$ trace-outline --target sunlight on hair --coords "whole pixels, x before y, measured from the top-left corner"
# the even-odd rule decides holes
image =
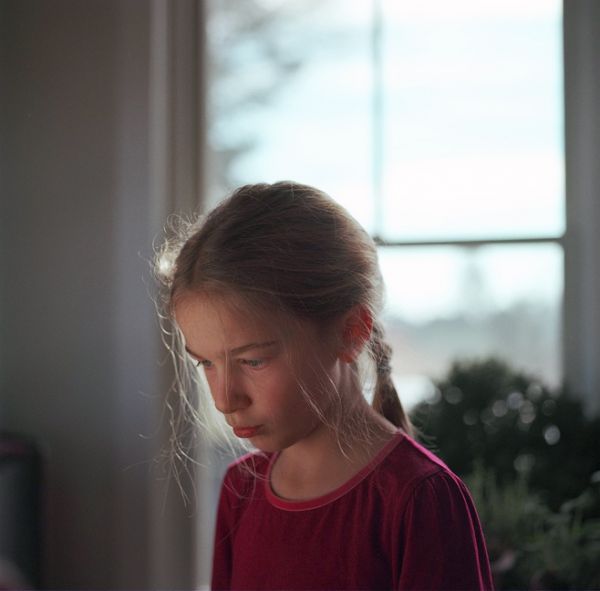
[[[160,275],[165,276],[170,275],[173,269],[175,261],[175,253],[171,251],[172,252],[163,252],[159,257],[157,263],[157,270]]]

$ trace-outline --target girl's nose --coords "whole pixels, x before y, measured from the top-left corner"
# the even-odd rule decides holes
[[[218,384],[210,384],[211,391],[216,409],[223,414],[231,414],[237,411],[242,410],[250,405],[250,400],[241,387],[230,376],[226,378],[222,377],[217,380]]]

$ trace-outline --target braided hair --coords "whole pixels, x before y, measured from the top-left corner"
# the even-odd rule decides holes
[[[384,332],[380,322],[376,321],[373,326],[370,344],[371,351],[375,365],[376,377],[376,382],[372,405],[374,409],[395,425],[401,428],[409,435],[413,435],[413,428],[410,421],[403,408],[392,380],[391,356],[392,350],[384,338]]]

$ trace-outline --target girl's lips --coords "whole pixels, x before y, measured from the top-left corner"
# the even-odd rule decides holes
[[[252,437],[257,433],[261,426],[253,426],[251,427],[234,427],[233,430],[235,435],[240,438],[248,438]]]

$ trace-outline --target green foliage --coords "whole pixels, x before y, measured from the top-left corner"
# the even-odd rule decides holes
[[[600,589],[600,519],[583,519],[582,514],[590,499],[589,490],[578,498],[564,504],[559,512],[552,512],[529,487],[523,475],[510,483],[499,486],[493,473],[478,463],[473,472],[466,480],[475,501],[485,533],[497,587],[503,589],[543,588],[548,589]]]
[[[494,359],[475,362],[463,362],[454,364],[446,378],[437,384],[439,395],[434,401],[419,406],[412,417],[423,436],[454,471],[463,476],[471,474],[477,459],[493,471],[500,484],[513,481],[520,474],[527,476],[531,488],[541,494],[553,510],[558,510],[563,502],[577,496],[589,485],[591,476],[600,469],[600,419],[585,417],[581,403],[563,391],[553,392],[538,381],[522,373],[514,371],[505,364]],[[600,502],[589,511],[600,517]]]
[[[527,550],[530,557],[529,565],[537,567],[536,572],[549,572],[554,574],[558,580],[565,581],[571,589],[600,589],[600,519],[592,519],[584,520],[579,513],[562,512],[550,516],[543,528],[533,540]]]
[[[580,402],[563,391],[552,391],[538,381],[493,358],[483,361],[455,363],[446,378],[438,383],[438,397],[418,407],[412,417],[426,443],[456,472],[464,478],[473,494],[485,532],[497,586],[501,589],[600,589],[600,419],[586,417]]]

